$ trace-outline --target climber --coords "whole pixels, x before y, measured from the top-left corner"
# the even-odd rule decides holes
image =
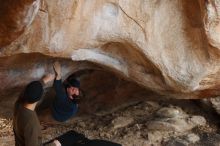
[[[80,82],[75,78],[68,78],[64,84],[62,84],[61,75],[61,66],[59,62],[55,62],[53,66],[54,68],[55,74],[54,87],[56,94],[56,96],[53,102],[52,109],[52,115],[55,120],[59,122],[63,122],[67,120],[76,114],[78,109],[78,105],[77,100],[79,96],[79,94]]]
[[[43,93],[43,84],[46,84],[54,79],[54,75],[50,74],[49,74],[42,79],[42,81],[33,81],[28,84],[25,89],[19,97],[15,104],[14,110],[13,123],[13,129],[15,137],[15,145],[18,146],[38,146],[42,145],[41,127],[36,113],[35,108],[37,104],[41,98]],[[62,146],[58,140],[54,140],[50,145]]]

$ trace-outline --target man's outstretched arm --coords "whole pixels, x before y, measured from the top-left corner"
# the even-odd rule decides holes
[[[55,74],[54,88],[56,93],[56,96],[60,99],[64,98],[66,94],[64,90],[63,89],[62,81],[61,78],[62,78],[61,71],[61,66],[59,62],[57,60],[53,65],[54,70]]]
[[[61,66],[59,62],[57,61],[53,64],[54,72],[55,70],[56,80],[61,80]]]

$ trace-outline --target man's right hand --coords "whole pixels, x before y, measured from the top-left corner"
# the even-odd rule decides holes
[[[53,65],[54,70],[56,75],[56,80],[60,80],[61,78],[61,66],[59,62],[57,60]]]
[[[54,140],[53,143],[57,146],[61,146],[61,144],[58,140]]]

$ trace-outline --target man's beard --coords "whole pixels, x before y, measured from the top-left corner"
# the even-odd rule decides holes
[[[71,101],[78,103],[80,99],[79,95],[72,95],[72,97]]]

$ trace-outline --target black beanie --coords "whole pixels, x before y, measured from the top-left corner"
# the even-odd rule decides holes
[[[28,103],[34,103],[40,100],[43,93],[43,88],[42,84],[38,81],[32,81],[32,82],[28,84],[25,90],[24,97],[25,95],[25,101]]]
[[[68,80],[69,85],[73,87],[80,88],[80,81],[74,78],[72,78]]]

